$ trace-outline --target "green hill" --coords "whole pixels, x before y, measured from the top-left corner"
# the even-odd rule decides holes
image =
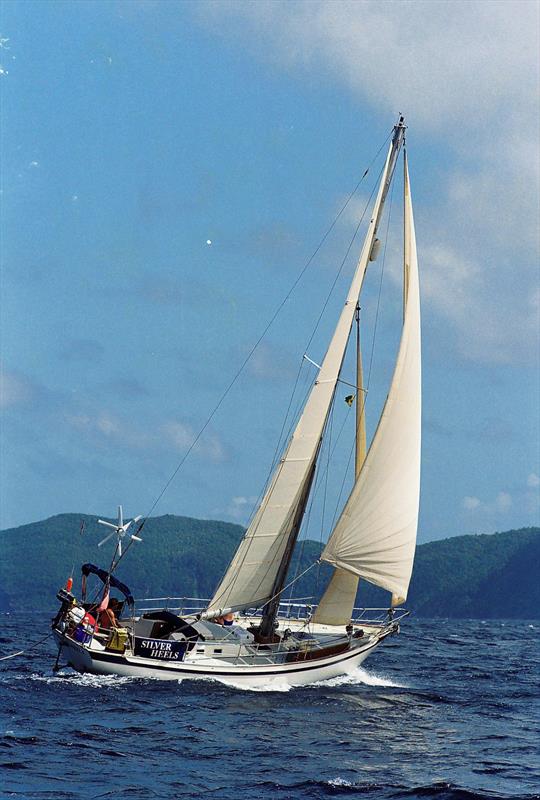
[[[461,536],[418,546],[407,607],[419,615],[432,617],[539,618],[540,612],[540,528],[529,528],[490,535]],[[133,545],[119,570],[119,577],[131,587],[136,597],[209,597],[228,563],[243,533],[241,526],[218,521],[209,521],[167,515],[147,520],[142,535],[145,542]],[[78,589],[78,567],[87,560],[106,567],[112,552],[112,543],[96,548],[106,531],[92,515],[61,514],[43,521],[0,532],[2,539],[2,558],[0,562],[0,610],[44,609],[48,613],[55,609],[55,592],[65,582],[74,565],[75,585]],[[328,565],[320,565],[298,580],[293,591],[294,597],[320,596],[330,573]],[[321,548],[318,543],[308,540],[298,543],[288,579],[300,573],[317,559]],[[389,594],[361,581],[357,604],[372,607],[386,607]],[[84,533],[79,533],[84,521]]]

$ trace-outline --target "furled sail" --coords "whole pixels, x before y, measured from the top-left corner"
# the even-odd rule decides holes
[[[374,437],[359,476],[322,555],[323,560],[359,576],[392,592],[392,606],[406,600],[414,558],[418,517],[420,481],[421,385],[420,304],[416,244],[407,165],[405,161],[405,207],[404,211],[405,249],[404,323],[396,365],[388,396]]]
[[[222,609],[240,610],[252,605],[262,605],[272,598],[276,589],[276,579],[291,548],[291,541],[297,534],[312,480],[320,444],[341,369],[358,299],[380,218],[380,214],[389,186],[403,134],[403,126],[396,127],[385,164],[371,220],[359,260],[342,313],[301,417],[284,453],[272,476],[265,494],[234,556],[205,613],[206,617],[217,616]]]

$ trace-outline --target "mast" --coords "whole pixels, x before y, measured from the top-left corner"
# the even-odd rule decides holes
[[[409,186],[407,154],[404,139],[403,154],[404,183],[403,204],[403,212],[404,216],[403,235],[404,242],[403,247],[403,319],[405,319],[406,306],[410,275],[411,249],[411,245],[410,224],[407,217],[407,205],[409,193]]]
[[[270,600],[264,608],[261,622],[259,628],[259,633],[261,637],[269,637],[273,633],[275,620],[278,613],[279,607],[281,600],[281,591],[285,583],[288,570],[302,522],[314,477],[315,473],[315,462],[312,469],[302,500],[297,510],[294,521],[291,535],[272,588],[272,596]]]
[[[357,389],[356,398],[356,435],[355,458],[355,480],[359,476],[367,451],[367,446],[365,420],[365,396],[363,382],[363,373],[360,334],[360,305],[358,304],[356,308],[356,349],[357,353],[356,374],[356,385]]]

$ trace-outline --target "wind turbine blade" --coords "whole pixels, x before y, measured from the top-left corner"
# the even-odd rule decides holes
[[[132,536],[131,534],[131,539],[138,542],[142,542],[143,541],[142,538],[133,534]]]
[[[134,523],[140,521],[138,520],[142,519],[142,515],[139,515],[137,516],[132,520]]]
[[[115,529],[116,531],[117,529],[117,525],[111,523],[101,519],[98,519],[98,523]]]
[[[133,522],[133,520],[131,520],[123,525],[122,528],[123,532],[125,533]]]
[[[118,542],[118,557],[121,558],[122,554],[122,548],[121,539],[119,539]]]
[[[119,505],[118,508],[118,527],[123,527],[123,510],[121,505]]]
[[[100,547],[104,544],[110,539],[114,536],[115,532],[113,532],[107,536],[101,541],[98,543],[98,547]]]

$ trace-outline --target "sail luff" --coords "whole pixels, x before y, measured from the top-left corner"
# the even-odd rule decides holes
[[[387,156],[373,212],[361,253],[338,323],[300,419],[251,523],[209,605],[206,615],[217,615],[222,607],[238,610],[254,605],[261,605],[276,594],[276,577],[282,566],[283,559],[293,552],[289,540],[299,532],[295,522],[303,513],[309,491],[307,491],[342,365],[356,307],[384,202],[403,137],[404,126],[400,123],[396,128]]]
[[[421,394],[419,285],[415,233],[407,165],[405,161],[405,225],[406,253],[405,274],[407,278],[405,315],[397,362],[386,402],[362,470],[322,555],[323,560],[357,575],[392,592],[394,605],[406,599],[413,564],[418,517],[420,478]]]

